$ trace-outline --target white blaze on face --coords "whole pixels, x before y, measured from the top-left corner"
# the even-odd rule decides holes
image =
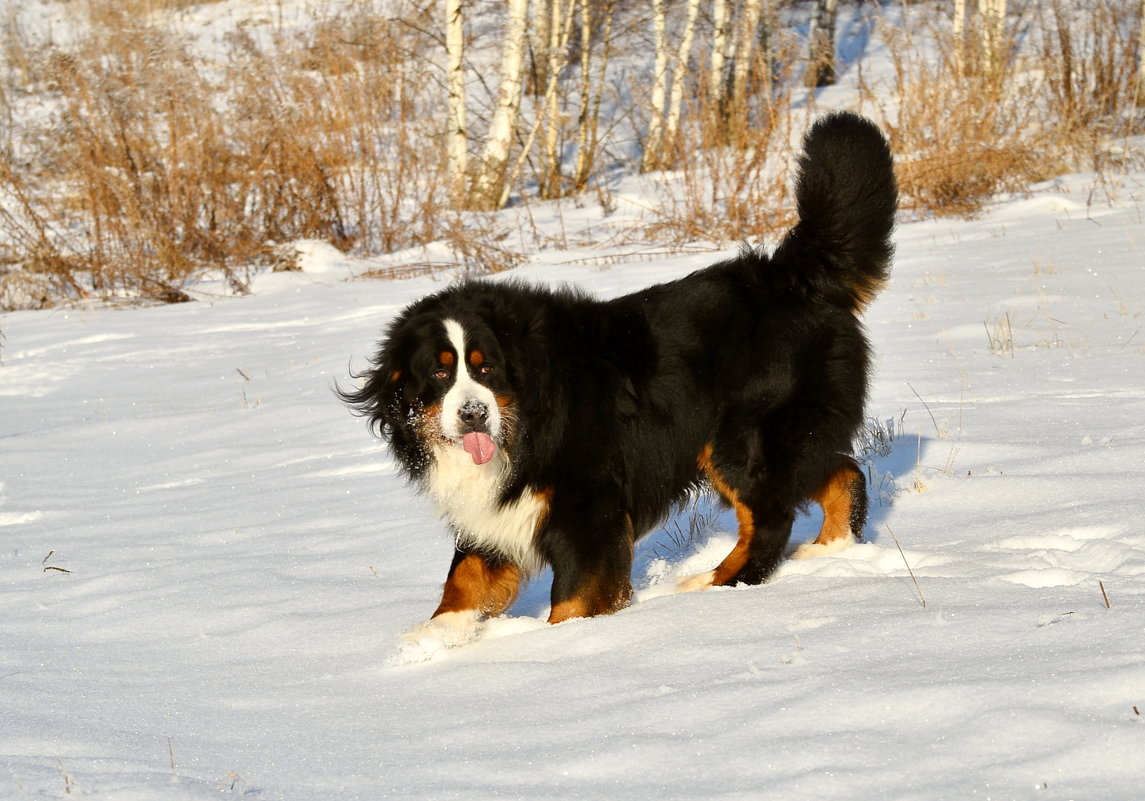
[[[461,420],[462,409],[480,405],[487,415],[486,425],[488,436],[495,440],[501,435],[501,414],[494,395],[490,389],[474,380],[469,369],[469,353],[464,328],[454,319],[446,319],[444,325],[447,337],[457,356],[456,371],[452,385],[444,397],[442,407],[441,431],[448,438],[461,441],[466,433]]]
[[[543,562],[532,544],[539,523],[548,511],[547,503],[537,492],[527,491],[512,503],[501,503],[501,494],[506,477],[512,472],[505,454],[495,442],[502,434],[503,424],[500,409],[491,390],[476,381],[470,373],[469,352],[464,329],[456,320],[444,320],[445,331],[457,358],[456,375],[442,402],[440,429],[444,436],[459,443],[460,448],[448,443],[438,443],[432,466],[427,475],[425,487],[456,531],[458,547],[473,548],[502,555],[527,572],[538,570]],[[467,405],[480,404],[485,407],[487,433],[467,432],[460,415]]]

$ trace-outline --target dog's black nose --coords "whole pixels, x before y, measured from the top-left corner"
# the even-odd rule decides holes
[[[487,407],[483,404],[475,402],[470,402],[463,405],[459,411],[459,417],[464,433],[477,432],[487,433],[487,428],[488,412]]]

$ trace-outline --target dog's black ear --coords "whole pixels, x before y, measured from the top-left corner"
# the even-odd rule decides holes
[[[389,359],[385,353],[379,353],[375,358],[371,367],[363,372],[351,375],[354,379],[362,382],[361,388],[349,392],[338,388],[337,393],[343,402],[350,406],[354,413],[367,418],[370,427],[379,437],[387,437],[405,415],[402,405],[405,384],[410,377]]]

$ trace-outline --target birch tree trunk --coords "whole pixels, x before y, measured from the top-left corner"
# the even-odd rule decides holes
[[[955,0],[954,4],[953,19],[954,56],[956,73],[960,76],[965,75],[966,25],[966,17],[967,13],[966,0]]]
[[[713,33],[708,92],[708,100],[714,109],[720,110],[725,103],[726,96],[725,91],[726,83],[724,73],[730,35],[730,26],[731,14],[727,0],[714,0],[712,15],[713,21]]]
[[[591,158],[588,152],[589,130],[589,110],[592,100],[591,66],[592,4],[586,0],[580,0],[580,94],[578,110],[577,159],[574,171],[574,192],[582,187],[582,173],[587,180],[587,168],[585,161]],[[610,8],[606,8],[605,14],[610,14]]]
[[[664,110],[666,100],[668,77],[667,4],[666,0],[653,0],[653,20],[655,43],[655,51],[654,79],[651,97],[651,116],[642,161],[642,169],[646,171],[653,169],[663,136]]]
[[[984,75],[995,75],[1002,64],[1002,49],[1004,42],[1006,11],[1006,0],[978,0],[978,8],[980,20],[980,27],[982,59],[981,70]]]
[[[474,184],[473,203],[478,209],[499,209],[504,202],[507,167],[510,159],[512,142],[518,119],[522,92],[522,74],[525,54],[527,19],[529,0],[509,0],[506,33],[502,44],[498,98],[488,132]]]
[[[809,36],[808,60],[804,83],[809,87],[823,87],[836,83],[835,54],[835,37],[838,0],[815,0],[813,8]]]
[[[780,30],[777,6],[777,0],[764,0],[761,10],[761,16],[757,26],[757,35],[760,51],[757,61],[760,74],[756,78],[759,92],[765,93],[770,97],[773,87],[774,70],[775,62],[774,43],[778,41],[776,33]]]
[[[464,27],[463,0],[446,0],[445,7],[446,14],[447,110],[447,158],[450,187],[450,202],[454,208],[464,208],[468,202],[468,161],[467,148],[468,142],[464,61],[465,40]]]
[[[1069,0],[1053,0],[1051,7],[1053,12],[1059,52],[1058,54],[1062,61],[1061,70],[1061,92],[1064,96],[1065,107],[1071,114],[1075,108],[1074,87],[1075,70],[1074,65],[1074,52],[1070,30],[1070,14],[1062,7],[1062,3]]]
[[[745,125],[747,118],[747,105],[748,85],[758,30],[763,9],[764,0],[745,0],[740,18],[732,65],[731,118],[733,125]],[[768,80],[770,78],[769,65],[764,65]]]
[[[539,99],[545,95],[548,82],[548,70],[551,9],[551,0],[539,0],[535,3],[530,28],[530,69],[529,92]]]
[[[591,77],[591,54],[592,4],[582,0],[582,26],[581,99],[578,120],[577,160],[574,175],[574,192],[582,191],[587,185],[594,161],[598,142],[599,112],[608,64],[615,0],[605,0],[603,7],[604,16],[600,50],[600,62],[597,81],[593,83]]]
[[[557,88],[560,75],[567,61],[569,38],[577,0],[551,0],[550,43],[548,54],[548,78],[544,103],[545,133],[543,144],[543,172],[540,182],[540,193],[543,199],[558,197],[561,192],[562,175],[560,161],[560,138],[561,130],[560,97]]]
[[[1145,0],[1142,0],[1141,7],[1141,24],[1139,32],[1138,45],[1138,66],[1136,92],[1135,102],[1138,107],[1145,107]]]
[[[660,167],[670,166],[675,162],[671,154],[676,146],[676,140],[679,129],[685,80],[688,70],[689,58],[700,4],[700,0],[689,0],[686,23],[676,55],[670,93],[663,132],[659,145],[659,151],[656,157]]]

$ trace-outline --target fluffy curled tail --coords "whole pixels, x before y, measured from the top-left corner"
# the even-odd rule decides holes
[[[805,138],[795,190],[799,220],[771,257],[772,269],[788,286],[798,286],[858,313],[870,302],[888,278],[893,250],[891,239],[897,204],[897,190],[890,149],[880,130],[870,121],[852,113],[835,113],[817,120]]]

